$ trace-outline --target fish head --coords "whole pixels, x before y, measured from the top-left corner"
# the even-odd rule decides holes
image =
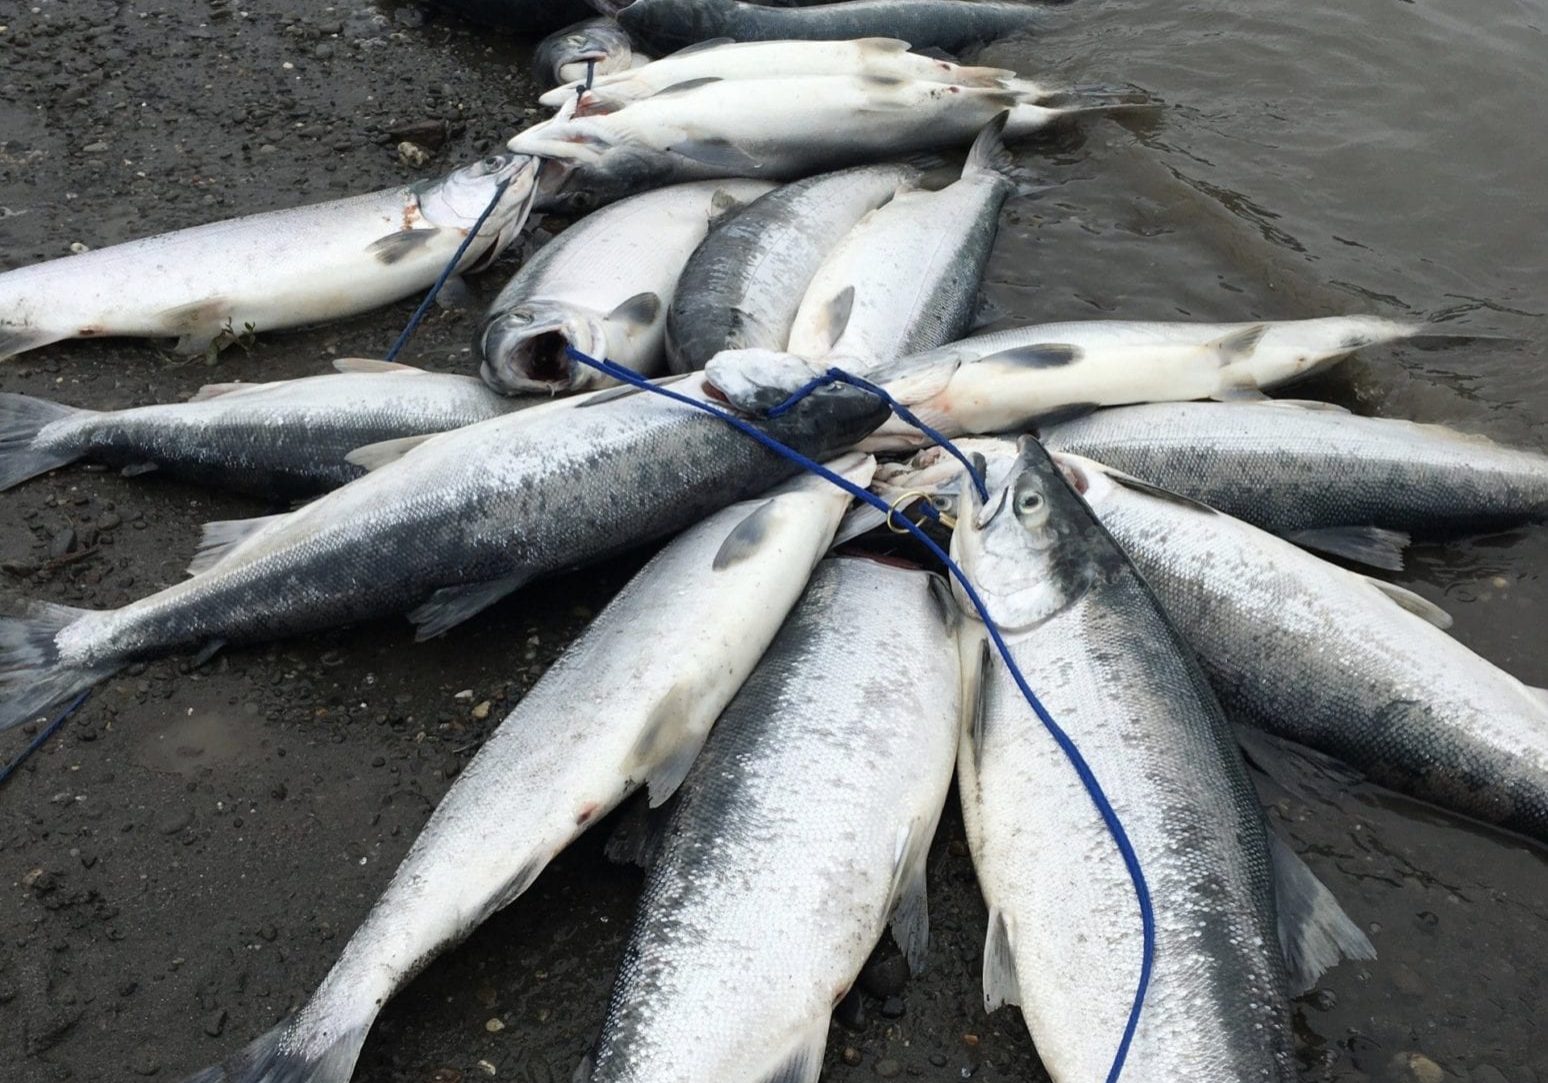
[[[603,378],[596,370],[575,361],[567,352],[570,347],[591,357],[603,360],[608,348],[606,323],[602,315],[559,302],[532,300],[489,314],[476,334],[475,347],[482,357],[481,373],[486,383],[503,394],[555,394],[585,389],[600,383]]]
[[[706,367],[705,391],[708,396],[762,421],[761,427],[771,435],[808,456],[827,457],[851,447],[875,429],[890,415],[890,406],[870,392],[849,384],[821,381],[825,369],[805,359],[778,351],[756,349],[724,351],[712,358]],[[776,416],[768,416],[779,406]]]
[[[828,366],[782,351],[757,348],[725,350],[712,357],[704,367],[711,393],[745,414],[762,416],[789,400],[795,393],[821,379]]]
[[[1121,556],[1078,494],[1085,477],[1079,471],[1067,475],[1034,438],[1023,436],[1002,480],[989,486],[986,499],[965,476],[958,484],[961,501],[950,552],[986,605],[997,626],[1006,633],[1025,630],[1047,621],[1084,595],[1090,587],[1113,572],[1113,557],[1121,562]],[[959,583],[953,586],[966,612],[976,612]],[[979,455],[975,464],[980,472],[988,468]]]
[[[932,446],[917,453],[903,463],[889,464],[878,468],[874,488],[885,500],[902,499],[905,494],[916,494],[929,500],[932,506],[949,522],[960,516],[965,471],[960,462],[942,447]],[[953,441],[953,446],[965,455],[982,461],[987,487],[992,489],[1003,485],[1017,460],[1018,446],[1014,439],[1002,437],[970,437]]]
[[[493,239],[474,266],[463,266],[461,270],[472,270],[490,261],[512,242],[525,224],[538,190],[539,160],[526,154],[502,152],[457,169],[439,179],[416,188],[419,215],[435,227],[470,231],[488,211],[488,215],[480,229],[480,237]],[[492,211],[488,209],[503,183],[505,187]]]
[[[589,63],[593,75],[602,75],[628,69],[632,63],[632,48],[629,38],[613,20],[604,18],[585,21],[550,35],[538,45],[534,58],[534,66],[538,71],[546,73],[559,85],[587,80]]]

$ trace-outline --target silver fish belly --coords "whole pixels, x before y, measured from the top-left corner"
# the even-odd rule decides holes
[[[1091,506],[1142,571],[1198,654],[1224,705],[1245,722],[1344,760],[1391,789],[1548,841],[1548,693],[1527,686],[1478,656],[1435,626],[1445,615],[1410,593],[1347,571],[1238,520],[1092,465]]]
[[[648,785],[652,804],[664,802],[682,779],[714,721],[768,646],[830,540],[848,496],[825,481],[807,476],[761,498],[724,509],[678,537],[640,571],[514,708],[452,785],[384,892],[316,992],[295,1016],[210,1073],[212,1079],[241,1083],[272,1079],[347,1079],[380,1006],[430,960],[521,894],[559,852],[635,790]],[[873,465],[854,454],[831,466],[862,483]]]
[[[849,988],[889,920],[913,962],[922,962],[925,944],[924,860],[948,788],[958,714],[959,676],[948,630],[956,609],[932,575],[841,558],[820,564],[805,595],[751,677],[724,713],[680,792],[646,885],[596,1049],[577,1078],[595,1081],[756,1081],[774,1078],[816,1083],[833,1005]],[[908,679],[900,680],[891,659],[908,658]]]
[[[1286,971],[1278,943],[1272,870],[1262,813],[1226,720],[1191,656],[1139,576],[1037,445],[1028,440],[1006,483],[982,503],[970,487],[953,538],[953,554],[986,602],[1028,683],[1086,760],[1126,831],[1149,886],[1156,922],[1154,970],[1123,1072],[1124,1078],[1287,1082],[1296,1079]],[[1033,712],[975,621],[964,637],[965,668],[975,687],[957,763],[969,845],[991,916],[984,963],[986,1007],[1019,1003],[1044,1064],[1056,1083],[1096,1083],[1108,1077],[1135,997],[1143,955],[1141,916],[1133,885],[1112,835],[1070,761]]]

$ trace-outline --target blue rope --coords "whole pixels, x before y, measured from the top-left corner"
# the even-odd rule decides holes
[[[1125,1028],[1107,1078],[1107,1083],[1117,1083],[1136,1030],[1152,974],[1156,935],[1155,917],[1150,892],[1137,855],[1122,823],[1086,760],[1068,734],[1055,722],[1023,676],[983,600],[961,569],[939,545],[917,525],[904,519],[902,525],[944,565],[973,605],[1017,687],[1073,767],[1114,840],[1133,885],[1142,920],[1142,961],[1139,979]],[[593,358],[571,347],[566,347],[569,357],[624,383],[659,394],[710,414],[784,457],[880,511],[891,514],[892,509],[881,498],[791,448],[747,422],[709,404],[655,384],[636,373],[613,362]],[[783,411],[822,384],[843,381],[870,391],[865,382],[832,369],[829,374],[819,378],[774,409]]]
[[[503,197],[511,181],[507,179],[499,184],[490,202],[469,230],[451,259],[436,280],[429,292],[412,315],[407,325],[385,355],[384,360],[392,362],[406,345],[417,329],[442,289],[460,263],[468,249]]]
[[[24,750],[0,770],[0,784],[6,782],[26,761],[33,754],[45,744],[70,716],[74,714],[90,695],[90,690],[81,693],[46,727],[35,737]]]
[[[880,386],[831,366],[825,374],[799,389],[783,402],[766,412],[767,417],[776,418],[792,409],[802,400],[820,387],[835,383],[845,383],[869,392],[886,403],[901,420],[922,433],[950,454],[965,468],[981,499],[987,501],[988,495],[985,479],[980,476],[966,456],[943,434],[925,423]]]

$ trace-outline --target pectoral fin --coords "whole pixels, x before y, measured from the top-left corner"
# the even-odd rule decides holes
[[[654,706],[625,762],[624,769],[629,776],[643,782],[647,788],[650,807],[660,807],[682,783],[699,752],[705,735],[693,725],[697,692],[682,684],[676,684]]]
[[[821,1072],[829,1025],[829,1016],[824,1011],[801,1032],[793,1036],[792,1046],[771,1069],[753,1083],[817,1083]]]
[[[439,434],[426,434],[399,438],[362,446],[348,453],[345,457],[346,462],[369,471],[373,471],[397,461],[422,444]]]
[[[434,229],[405,229],[389,234],[374,241],[367,247],[367,251],[379,262],[390,266],[424,250],[426,245],[438,235],[439,231]]]
[[[756,176],[763,171],[763,163],[729,141],[716,138],[686,140],[666,148],[670,152],[734,176]]]
[[[927,828],[918,822],[900,828],[894,874],[894,897],[896,901],[890,924],[893,938],[905,956],[911,973],[918,974],[925,969],[929,941],[926,868],[930,840],[925,835]]]

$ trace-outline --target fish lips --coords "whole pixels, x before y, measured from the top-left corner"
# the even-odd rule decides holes
[[[591,357],[602,358],[607,352],[606,328],[599,316],[560,306],[521,305],[491,315],[481,327],[475,344],[482,357],[481,376],[490,387],[503,394],[554,394],[580,390],[599,381],[598,372],[575,361],[569,354],[570,347]]]

